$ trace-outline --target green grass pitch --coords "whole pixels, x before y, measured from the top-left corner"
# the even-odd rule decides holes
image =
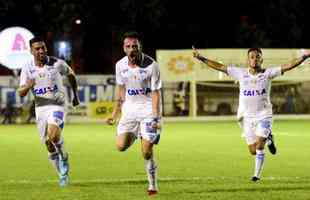
[[[275,121],[273,130],[278,148],[278,153],[275,157],[266,150],[266,160],[261,181],[255,184],[250,181],[254,165],[254,157],[249,154],[245,142],[241,137],[240,130],[236,122],[168,122],[164,124],[161,140],[155,151],[159,167],[159,193],[154,199],[179,200],[194,200],[198,199],[223,200],[263,199],[270,200],[303,200],[310,199],[310,155],[309,151],[310,137],[310,121]],[[0,200],[87,200],[150,199],[146,194],[147,184],[143,161],[140,151],[140,141],[137,141],[127,152],[117,152],[115,146],[115,127],[97,124],[72,124],[66,126],[64,131],[66,147],[70,154],[71,169],[70,184],[67,188],[59,188],[56,173],[48,161],[45,148],[40,142],[35,125],[20,125],[0,126]]]

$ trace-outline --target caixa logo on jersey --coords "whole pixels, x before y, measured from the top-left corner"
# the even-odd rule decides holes
[[[127,90],[128,94],[128,95],[132,96],[139,95],[148,95],[151,91],[151,89],[149,88],[141,88],[139,89],[129,89]]]
[[[244,96],[260,96],[266,94],[266,90],[264,89],[260,90],[244,90],[243,93]]]
[[[44,94],[48,92],[56,92],[58,89],[57,85],[52,86],[54,87],[50,87],[38,88],[33,90],[36,95],[40,95]]]

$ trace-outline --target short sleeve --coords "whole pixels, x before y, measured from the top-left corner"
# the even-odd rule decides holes
[[[22,67],[22,69],[20,75],[20,83],[19,85],[21,86],[26,85],[27,79],[31,78],[29,77],[29,73],[26,66]]]
[[[115,71],[116,81],[117,85],[124,85],[124,83],[121,76],[121,72],[120,65],[117,63],[115,66]]]
[[[267,68],[267,75],[269,79],[272,79],[282,75],[282,71],[280,66],[276,66],[278,67],[273,67]]]
[[[241,80],[240,79],[242,76],[243,72],[241,68],[240,67],[236,67],[231,65],[227,67],[227,74],[233,78],[237,80]]]
[[[59,59],[58,60],[56,64],[56,67],[60,74],[65,76],[69,74],[70,72],[70,68],[71,70],[70,66],[63,60]]]
[[[151,79],[151,89],[152,91],[161,89],[162,85],[162,80],[161,82],[160,74],[159,65],[155,62],[151,65],[153,65]]]

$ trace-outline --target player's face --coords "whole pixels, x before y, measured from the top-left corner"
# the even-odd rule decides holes
[[[250,68],[260,68],[262,64],[263,60],[262,55],[260,52],[256,51],[251,51],[250,53],[249,51],[248,58],[248,64]]]
[[[46,46],[44,42],[36,42],[32,44],[31,48],[31,52],[35,59],[35,60],[43,62],[47,54],[47,50]]]
[[[128,57],[130,62],[134,64],[136,64],[137,58],[138,60],[139,55],[141,52],[141,45],[138,39],[134,38],[125,38],[123,46],[124,51]]]

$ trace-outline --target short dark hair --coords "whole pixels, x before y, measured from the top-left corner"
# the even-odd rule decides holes
[[[251,48],[248,50],[248,54],[253,51],[257,51],[258,53],[262,54],[262,50],[259,48]]]
[[[33,43],[40,42],[44,42],[44,39],[42,37],[38,36],[35,36],[37,37],[32,37],[34,38],[30,39],[29,43],[30,47],[31,47]]]
[[[123,42],[126,38],[134,38],[140,40],[141,38],[141,37],[138,32],[134,31],[128,31],[124,33],[122,39]]]

